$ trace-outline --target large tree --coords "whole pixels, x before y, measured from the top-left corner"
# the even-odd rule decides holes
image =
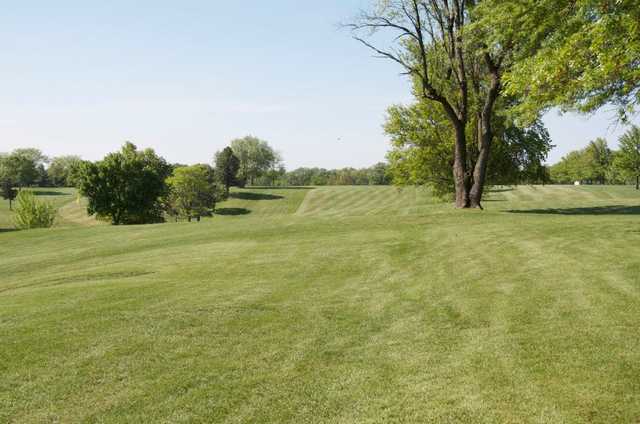
[[[402,185],[428,185],[437,196],[448,197],[454,190],[454,183],[451,172],[451,153],[453,142],[453,135],[446,118],[439,108],[431,102],[422,101],[410,106],[394,106],[389,109],[385,130],[391,138],[392,148],[388,155],[391,174],[395,183]],[[486,181],[491,184],[545,183],[547,175],[544,163],[552,147],[549,134],[541,123],[537,122],[526,128],[520,128],[502,114],[495,118],[493,125],[495,133]],[[474,145],[469,145],[466,157],[473,161],[478,152]]]
[[[215,167],[217,175],[224,187],[224,194],[225,198],[229,196],[229,191],[231,186],[237,184],[237,176],[240,166],[240,161],[231,147],[228,147],[216,153],[215,158]]]
[[[138,150],[134,144],[127,142],[120,151],[109,154],[101,161],[95,163],[87,162],[83,163],[80,179],[80,191],[88,200],[88,214],[95,214],[99,217],[109,219],[114,225],[129,224],[140,224],[161,222],[163,210],[160,199],[166,195],[167,187],[165,181],[171,172],[171,168],[163,158],[157,156],[152,149]]]
[[[385,58],[395,61],[413,78],[416,96],[421,100],[438,105],[447,120],[452,132],[452,162],[455,203],[458,208],[480,207],[485,184],[494,134],[493,128],[494,108],[501,92],[501,77],[512,44],[507,40],[493,44],[486,28],[474,23],[476,1],[462,0],[380,0],[372,12],[363,12],[357,22],[351,25],[355,38]],[[393,45],[384,47],[361,34],[364,30],[369,32],[388,31],[395,33]],[[467,155],[469,139],[475,141],[478,152],[474,161],[470,161]]]
[[[238,158],[240,162],[238,175],[238,179],[253,186],[254,180],[268,171],[275,168],[281,160],[279,154],[265,141],[252,136],[247,136],[243,138],[236,139],[231,142],[231,147],[234,153]]]
[[[616,166],[620,169],[625,177],[635,179],[636,189],[640,191],[640,128],[635,125],[620,138],[619,143],[620,149],[616,156],[615,161]]]

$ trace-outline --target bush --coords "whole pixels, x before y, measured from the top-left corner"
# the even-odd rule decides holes
[[[32,191],[28,190],[21,190],[17,197],[17,205],[15,209],[15,224],[18,229],[48,228],[53,226],[57,212],[51,203],[38,201]]]

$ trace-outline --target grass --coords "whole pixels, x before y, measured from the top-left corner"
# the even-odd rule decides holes
[[[245,189],[219,207],[250,212],[219,216],[199,222],[133,227],[75,226],[0,234],[0,422],[217,422],[366,423],[389,422],[586,423],[637,422],[640,418],[640,340],[637,336],[640,296],[640,224],[638,217],[640,194],[628,187],[552,187],[498,188],[485,203],[486,211],[457,211],[433,202],[425,190],[381,187],[333,187],[304,190]]]
[[[58,214],[55,225],[58,227],[98,225],[100,223],[86,214],[86,201],[83,199],[78,200],[76,190],[72,188],[55,188],[32,188],[38,200],[52,203],[58,210]],[[0,232],[14,229],[13,213],[9,207],[9,201],[0,198]],[[13,205],[17,203],[14,200]]]

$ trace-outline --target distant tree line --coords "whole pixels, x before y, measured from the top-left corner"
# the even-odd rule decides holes
[[[384,163],[379,163],[370,167],[357,169],[353,168],[332,169],[328,170],[323,168],[301,168],[288,172],[282,176],[283,185],[296,186],[314,186],[337,185],[387,185],[391,183],[391,179],[388,173],[388,166]]]
[[[584,149],[573,151],[563,157],[561,161],[550,168],[550,175],[553,183],[565,184],[577,182],[588,184],[625,184],[630,183],[635,184],[637,189],[640,189],[640,128],[634,126],[619,139],[619,150],[610,149],[606,140],[601,138],[592,141]]]
[[[52,208],[22,189],[34,186],[76,187],[87,200],[87,212],[115,225],[160,223],[168,219],[198,220],[202,217],[214,214],[217,203],[230,197],[230,187],[261,186],[361,185],[383,185],[391,182],[387,165],[382,163],[363,169],[347,168],[340,169],[302,168],[287,172],[282,164],[281,156],[265,141],[252,136],[231,140],[230,145],[215,153],[211,164],[186,165],[169,163],[152,149],[139,150],[133,143],[126,142],[120,150],[109,154],[99,161],[86,161],[77,156],[61,156],[50,159],[37,149],[17,149],[10,153],[0,155],[0,194],[11,203],[17,196],[22,210],[28,210],[30,215],[20,218],[22,229],[53,224]]]

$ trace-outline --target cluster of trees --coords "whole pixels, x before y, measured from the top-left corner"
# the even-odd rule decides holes
[[[631,0],[377,0],[370,12],[363,12],[355,22],[349,25],[355,38],[382,57],[396,62],[413,80],[414,104],[390,108],[386,129],[392,138],[393,148],[389,155],[393,180],[402,184],[430,184],[439,192],[452,194],[458,208],[480,207],[486,184],[524,181],[543,182],[550,176],[543,164],[551,146],[546,131],[538,118],[552,107],[589,113],[608,103],[618,105],[622,121],[640,100],[640,3]],[[378,32],[390,33],[376,38]]]
[[[571,152],[563,157],[561,161],[550,168],[551,179],[556,183],[566,184],[578,181],[590,184],[625,184],[632,181],[640,191],[640,128],[634,126],[619,139],[619,150],[610,149],[606,140],[600,138],[593,141],[584,149]]]
[[[33,186],[44,187],[55,186],[64,187],[77,185],[77,177],[82,161],[78,156],[62,156],[51,159],[35,148],[20,148],[8,153],[0,153],[0,194],[4,199],[9,200],[11,209],[13,199],[17,197],[19,189]]]
[[[230,146],[216,153],[213,161],[215,165],[199,164],[190,166],[168,163],[151,149],[139,150],[131,143],[126,143],[120,151],[109,154],[103,160],[96,162],[81,162],[79,168],[71,173],[73,181],[88,200],[88,213],[109,221],[114,225],[155,223],[164,221],[166,216],[190,220],[214,214],[217,203],[229,196],[231,186],[244,187],[247,183],[252,184],[280,166],[281,158],[265,141],[249,136],[244,138],[233,140]]]
[[[298,186],[307,186],[314,185],[318,186],[329,185],[387,185],[391,183],[391,179],[388,172],[388,165],[384,163],[378,163],[371,167],[358,169],[352,168],[346,168],[329,170],[321,168],[299,168],[284,174],[281,180],[281,185]]]
[[[49,159],[38,149],[17,149],[7,154],[0,154],[0,194],[12,204],[17,196],[19,205],[15,215],[19,215],[24,211],[29,212],[23,217],[17,217],[17,225],[21,228],[32,228],[53,223],[51,206],[43,202],[38,202],[30,191],[23,189],[33,186],[75,186],[88,200],[87,213],[109,221],[114,225],[155,223],[164,221],[166,216],[190,220],[213,214],[217,202],[228,197],[231,186],[243,186],[264,181],[274,181],[285,174],[279,154],[264,141],[251,136],[233,140],[229,146],[215,154],[214,165],[200,164],[189,166],[178,164],[170,164],[151,149],[139,150],[134,144],[127,142],[120,151],[109,154],[103,159],[96,162],[84,161],[77,156],[63,156]]]
[[[22,149],[0,156],[0,186],[2,195],[11,201],[25,192],[20,204],[30,204],[24,208],[32,211],[31,224],[23,224],[23,228],[39,226],[38,221],[47,222],[44,215],[51,210],[50,205],[40,204],[22,188],[32,186],[74,186],[88,199],[87,212],[115,225],[158,223],[169,217],[176,219],[196,220],[214,213],[217,202],[229,198],[231,186],[244,187],[248,184],[264,186],[351,185],[381,185],[390,183],[388,165],[381,163],[362,169],[349,168],[330,170],[315,168],[301,168],[288,172],[284,169],[280,155],[266,142],[255,137],[249,136],[233,140],[229,146],[215,153],[212,165],[206,164],[186,165],[169,163],[150,149],[140,150],[133,144],[128,142],[118,151],[109,154],[97,162],[84,161],[76,156],[61,156],[50,160],[37,149]]]

